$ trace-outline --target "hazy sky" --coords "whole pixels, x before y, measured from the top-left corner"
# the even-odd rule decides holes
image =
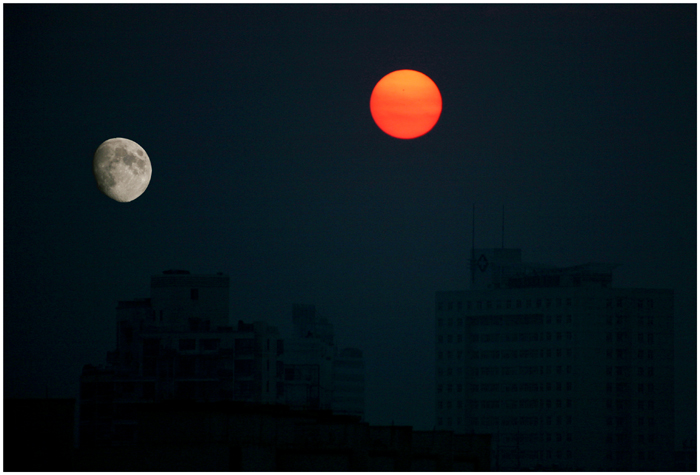
[[[231,321],[263,319],[288,331],[293,303],[311,303],[334,324],[338,343],[363,349],[367,368],[367,420],[374,424],[405,424],[428,430],[434,425],[434,292],[467,287],[472,208],[476,204],[476,247],[501,247],[501,208],[505,207],[505,246],[522,248],[525,261],[565,265],[596,261],[620,263],[613,277],[615,286],[673,288],[676,292],[677,420],[681,438],[695,436],[696,402],[696,5],[344,5],[209,5],[4,5],[4,382],[5,396],[75,397],[82,365],[102,363],[115,344],[116,301],[149,296],[150,276],[174,267],[198,273],[227,272],[231,278]],[[433,131],[416,140],[399,140],[384,134],[372,121],[368,102],[375,82],[396,69],[415,69],[430,76],[442,92],[443,112]],[[98,192],[91,169],[93,152],[105,139],[122,136],[138,142],[150,156],[154,172],[148,190],[133,203],[117,203]]]

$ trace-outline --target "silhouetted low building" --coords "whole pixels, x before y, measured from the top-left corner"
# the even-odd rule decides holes
[[[37,399],[4,399],[3,430],[4,443],[3,458],[3,471],[10,472],[23,471],[36,472],[69,471],[73,468],[72,462],[74,446],[74,419],[76,399]]]
[[[136,414],[139,430],[134,441],[120,446],[79,448],[74,469],[82,471],[372,471],[395,470],[485,471],[490,469],[490,436],[482,435],[456,436],[449,431],[429,432],[413,432],[411,427],[374,427],[353,416],[334,415],[329,411],[301,411],[279,406],[231,402],[211,403],[187,403],[172,401],[139,406]]]

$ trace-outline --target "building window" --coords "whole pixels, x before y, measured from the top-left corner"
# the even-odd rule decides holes
[[[450,311],[452,310],[452,302],[448,302],[447,305],[447,310]]]
[[[653,333],[649,333],[648,336],[648,342],[649,344],[653,344],[654,340],[653,342],[653,335],[654,337]]]
[[[182,351],[186,351],[195,350],[196,348],[196,340],[194,339],[181,339],[179,342],[179,350]]]
[[[204,339],[200,340],[200,346],[203,351],[215,351],[219,349],[220,340],[218,339]]]
[[[192,290],[191,288],[191,300],[198,300],[199,296],[199,293],[197,288],[193,288]]]

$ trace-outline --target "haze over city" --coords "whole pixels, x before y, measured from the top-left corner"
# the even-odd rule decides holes
[[[614,287],[672,289],[674,293],[676,444],[696,437],[696,5],[14,5],[4,5],[5,108],[4,117],[4,397],[76,397],[83,364],[102,364],[115,345],[115,309],[119,301],[149,296],[150,277],[170,268],[230,276],[230,322],[263,320],[291,335],[293,303],[312,304],[333,325],[337,344],[362,349],[366,368],[366,420],[375,425],[409,425],[424,431],[436,426],[436,292],[468,289],[473,234],[477,248],[521,248],[525,261],[565,267],[590,262],[620,264],[613,272]],[[369,106],[371,92],[381,77],[400,69],[418,70],[433,79],[442,97],[442,111],[436,125],[422,137],[404,140],[387,135],[373,121]],[[93,153],[102,142],[113,137],[130,138],[147,151],[153,170],[147,190],[131,203],[118,203],[99,192],[92,171]]]

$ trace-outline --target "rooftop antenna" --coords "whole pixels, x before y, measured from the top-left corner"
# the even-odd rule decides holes
[[[504,217],[505,213],[504,208],[504,204],[502,207],[502,249],[504,249],[504,225],[505,219]]]
[[[473,202],[472,223],[472,241],[471,258],[470,262],[471,278],[471,287],[474,288],[475,270],[475,205]]]

